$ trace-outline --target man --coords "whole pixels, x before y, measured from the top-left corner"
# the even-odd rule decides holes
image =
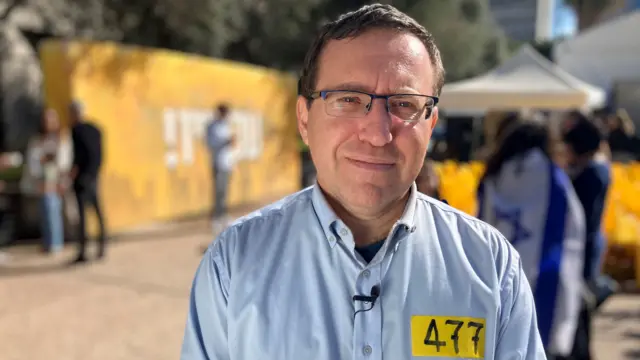
[[[588,284],[593,296],[603,295],[607,297],[613,292],[613,288],[607,289],[607,283],[602,283],[603,278],[601,273],[602,259],[606,246],[606,242],[602,229],[602,220],[607,196],[611,181],[610,166],[607,159],[598,159],[598,153],[605,137],[602,131],[593,120],[578,111],[573,111],[568,114],[567,124],[568,128],[563,134],[563,141],[567,145],[568,159],[568,172],[572,178],[572,183],[578,198],[584,209],[586,224],[584,263],[582,274],[584,281]],[[579,317],[579,321],[571,359],[587,360],[592,358],[590,347],[591,343],[591,322],[597,306],[597,300],[585,295]]]
[[[99,185],[99,173],[102,163],[102,133],[96,126],[85,121],[82,104],[75,102],[70,105],[70,121],[72,129],[73,157],[73,164],[71,175],[79,213],[79,241],[78,254],[74,262],[83,263],[87,261],[86,252],[86,245],[87,241],[85,208],[88,204],[95,210],[99,224],[99,242],[98,259],[102,259],[105,255],[106,239],[104,220],[100,204],[98,191]]]
[[[213,204],[212,215],[214,222],[215,232],[221,231],[228,221],[227,216],[227,209],[226,205],[228,193],[228,185],[231,172],[233,169],[233,156],[232,151],[234,142],[234,138],[229,120],[229,108],[226,104],[222,104],[217,107],[216,113],[213,119],[207,127],[206,132],[207,145],[211,155],[212,165],[212,171],[214,187],[213,192]]]
[[[309,146],[317,172],[317,184],[235,222],[210,246],[195,276],[182,353],[182,360],[219,359],[400,359],[425,358],[544,359],[531,291],[523,274],[519,256],[497,230],[417,191],[414,181],[423,164],[429,138],[438,116],[437,98],[444,81],[444,70],[433,37],[412,19],[389,5],[368,5],[324,26],[308,53],[303,70],[297,107],[298,127],[302,137]]]

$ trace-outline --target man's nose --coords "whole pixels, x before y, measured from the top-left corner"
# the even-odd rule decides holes
[[[392,119],[387,110],[387,106],[384,99],[376,99],[372,102],[370,111],[360,121],[359,136],[359,140],[368,142],[373,146],[381,147],[386,145],[392,141],[393,137],[391,131],[392,123]]]

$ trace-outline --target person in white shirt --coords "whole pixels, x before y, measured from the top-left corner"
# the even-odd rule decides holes
[[[230,110],[227,104],[221,104],[216,108],[216,113],[206,129],[206,134],[207,146],[211,156],[211,164],[213,185],[213,208],[211,213],[214,223],[214,231],[218,233],[229,221],[227,211],[227,202],[229,181],[234,165],[233,153],[232,152],[235,139],[229,119]]]

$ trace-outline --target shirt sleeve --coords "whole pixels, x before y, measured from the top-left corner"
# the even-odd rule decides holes
[[[192,286],[187,320],[180,360],[226,360],[230,358],[228,347],[227,316],[226,316],[228,296],[229,278],[220,250],[221,239],[217,239],[215,244],[207,250],[198,268]]]
[[[513,262],[503,281],[501,292],[501,299],[502,309],[500,317],[500,326],[495,358],[502,360],[545,360],[546,357],[537,326],[537,319],[532,291],[523,271],[521,261],[517,257],[517,263]]]

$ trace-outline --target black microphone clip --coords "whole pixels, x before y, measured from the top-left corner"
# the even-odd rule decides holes
[[[379,285],[374,285],[371,289],[370,294],[369,296],[363,295],[354,295],[353,297],[353,301],[367,302],[372,304],[369,308],[359,310],[354,313],[354,319],[355,321],[355,317],[358,313],[363,312],[370,311],[374,307],[376,302],[380,295],[380,289]]]
[[[369,296],[363,295],[354,295],[353,297],[353,301],[368,302],[372,302],[370,303],[375,304],[375,302],[380,295],[380,288],[377,284],[371,288],[370,294]]]

